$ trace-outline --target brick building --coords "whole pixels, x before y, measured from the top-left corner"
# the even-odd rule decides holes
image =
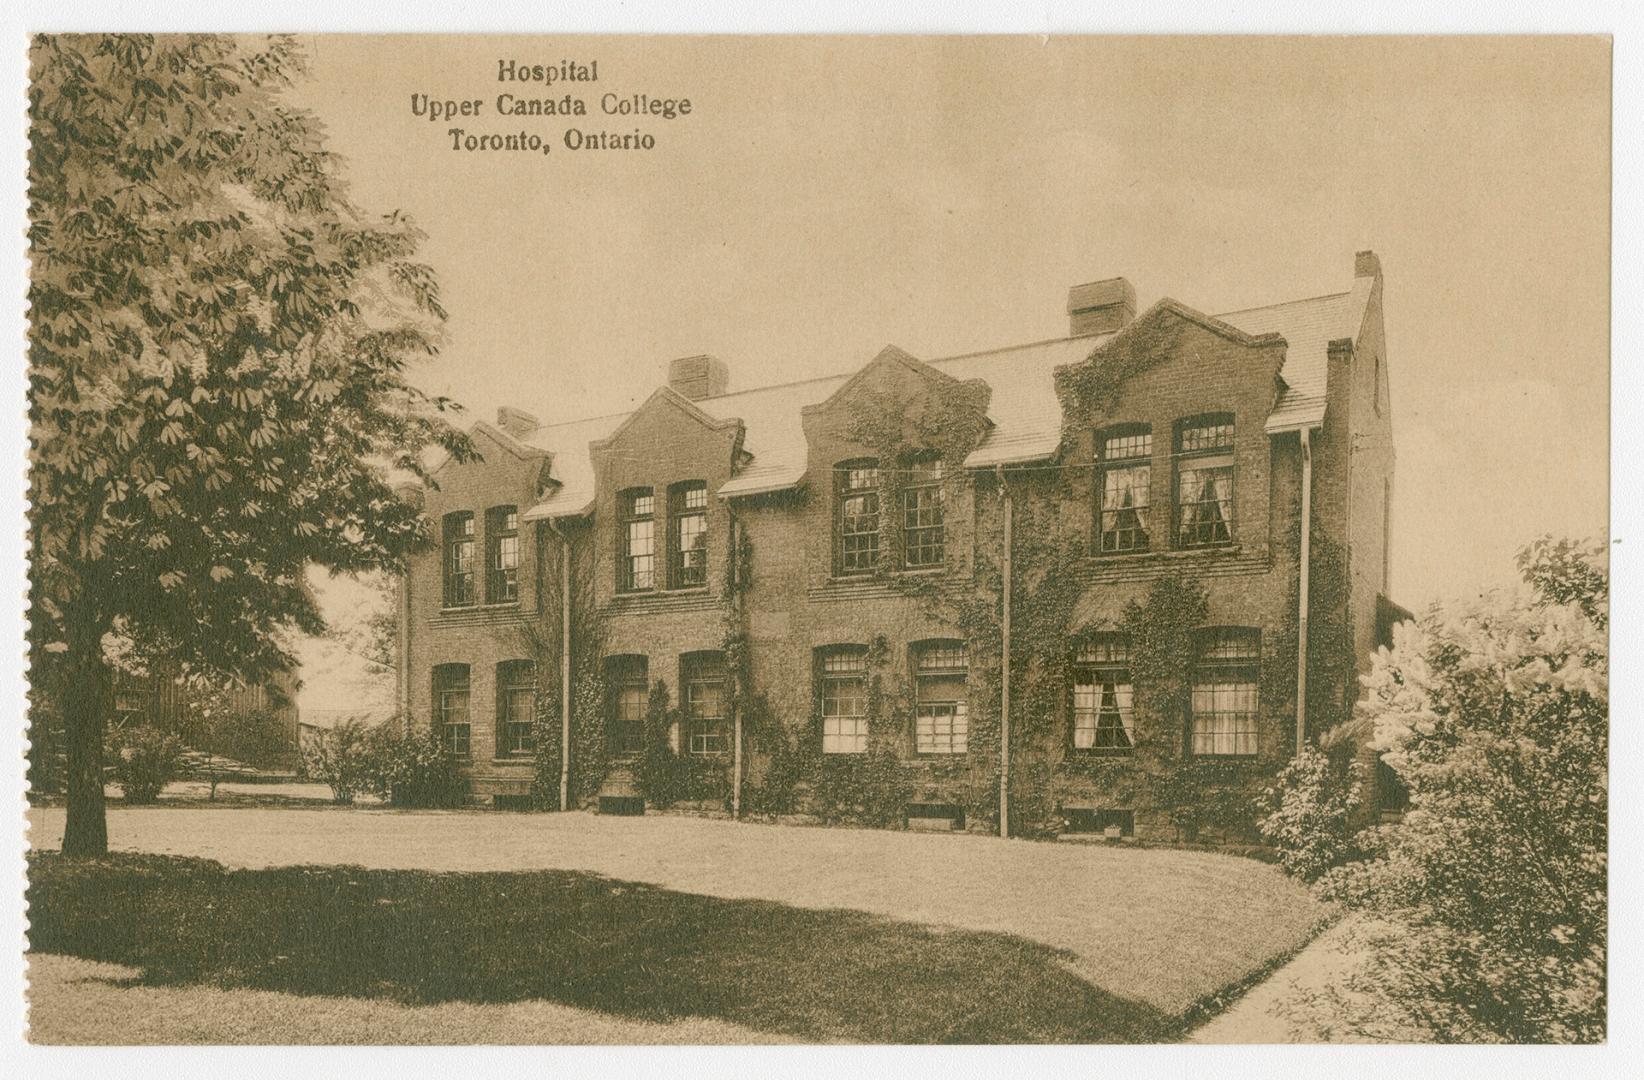
[[[1356,674],[1399,609],[1388,601],[1388,517],[1394,468],[1378,259],[1360,252],[1347,291],[1211,317],[1168,298],[1137,315],[1132,285],[1120,278],[1071,288],[1066,337],[929,361],[890,347],[851,374],[733,392],[727,365],[706,355],[673,361],[668,382],[631,413],[546,425],[513,408],[473,430],[484,461],[441,465],[423,498],[439,547],[416,561],[402,584],[400,709],[434,726],[467,762],[474,796],[487,801],[557,793],[538,779],[537,743],[573,731],[543,750],[563,772],[569,802],[635,793],[633,758],[661,738],[735,809],[772,800],[778,771],[789,778],[795,810],[842,773],[890,757],[905,813],[916,824],[996,829],[1003,794],[1012,827],[1166,837],[1197,829],[1191,799],[1243,802],[1307,739],[1349,714]],[[1163,608],[1172,582],[1193,613],[1188,626]],[[597,638],[599,656],[572,663],[579,635]],[[598,694],[578,696],[577,672],[597,671]]]

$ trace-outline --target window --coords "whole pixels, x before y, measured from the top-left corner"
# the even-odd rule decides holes
[[[701,587],[707,584],[707,490],[704,481],[692,481],[676,485],[670,491],[670,513],[671,531],[670,560],[671,586],[675,588]]]
[[[864,753],[867,748],[867,709],[866,648],[849,646],[825,651],[820,658],[823,753]]]
[[[1234,461],[1233,454],[1233,418],[1228,413],[1181,422],[1178,426],[1176,451],[1177,545],[1183,548],[1221,545],[1232,542]]]
[[[655,588],[654,552],[655,500],[651,488],[626,491],[620,497],[621,526],[623,531],[621,557],[619,569],[619,589],[623,591],[645,591]]]
[[[1098,494],[1100,521],[1099,551],[1103,553],[1146,551],[1150,545],[1148,532],[1151,476],[1151,430],[1146,425],[1112,429],[1098,436]]]
[[[1073,701],[1073,747],[1077,750],[1124,752],[1134,748],[1133,688],[1128,635],[1108,634],[1097,637],[1079,649],[1075,657]]]
[[[445,515],[443,525],[444,563],[445,569],[444,594],[444,607],[459,607],[472,605],[476,602],[474,566],[474,515],[470,512],[460,512]]]
[[[442,664],[433,669],[433,684],[434,725],[443,745],[457,757],[466,758],[470,755],[470,680],[468,664]]]
[[[944,559],[943,465],[939,459],[914,463],[908,471],[902,490],[904,565],[909,568],[919,569],[942,566]]]
[[[870,573],[877,565],[879,552],[879,472],[875,462],[868,461],[845,464],[836,469],[838,496],[840,558],[839,572],[845,575]]]
[[[637,755],[643,751],[645,718],[648,710],[649,693],[646,656],[620,656],[607,661],[608,684],[611,688],[608,727],[608,741],[613,754],[620,757]]]
[[[1257,753],[1259,631],[1246,628],[1212,628],[1200,632],[1191,695],[1192,725],[1192,752],[1196,755],[1253,755]]]
[[[526,755],[534,753],[535,672],[533,662],[528,660],[514,660],[498,664],[496,686],[498,749],[500,753]]]
[[[487,602],[493,604],[509,603],[518,601],[519,534],[517,508],[512,506],[493,507],[487,514]]]
[[[966,689],[967,659],[964,642],[928,642],[915,648],[916,705],[915,750],[921,754],[964,754],[968,748],[968,706]]]
[[[135,677],[122,674],[116,676],[113,705],[115,726],[119,728],[129,723],[141,721],[148,706],[148,695],[141,680]]]
[[[727,716],[726,674],[723,654],[714,652],[687,655],[682,661],[681,682],[684,688],[685,745],[690,754],[705,755],[724,753],[730,749]]]

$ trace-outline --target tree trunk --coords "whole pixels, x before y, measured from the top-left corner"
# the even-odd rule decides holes
[[[63,711],[67,760],[66,794],[67,814],[62,850],[65,856],[97,858],[107,855],[108,845],[103,773],[103,746],[106,720],[112,708],[112,678],[102,655],[102,626],[94,619],[70,620],[68,628],[68,651],[63,658],[66,677],[63,694]]]

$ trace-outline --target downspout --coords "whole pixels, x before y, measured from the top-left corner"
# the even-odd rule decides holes
[[[1311,429],[1305,427],[1300,430],[1301,462],[1301,504],[1298,603],[1297,685],[1296,694],[1296,754],[1300,755],[1306,744],[1306,713],[1308,646],[1312,494]]]
[[[1011,640],[1013,525],[1013,501],[1006,484],[1003,466],[998,465],[996,472],[1003,504],[1002,597],[1001,632],[1001,674],[999,834],[1002,839],[1008,839],[1010,758]]]
[[[733,697],[732,820],[740,820],[743,767],[743,705],[739,693]],[[727,572],[731,600],[733,625],[741,627],[743,601],[739,579],[738,524],[734,509],[729,507],[729,527],[730,557]],[[743,644],[744,654],[740,661],[745,665],[748,661],[746,654],[747,641],[744,635]],[[731,678],[738,677],[734,671]],[[737,691],[745,689],[739,685]]]
[[[569,793],[571,746],[571,706],[572,692],[570,676],[571,658],[571,550],[568,538],[551,519],[547,526],[558,540],[561,551],[561,580],[560,584],[562,628],[560,667],[561,689],[561,764],[559,788],[559,807],[562,812],[569,810]]]
[[[397,640],[398,653],[396,667],[398,707],[402,724],[408,732],[412,726],[410,699],[410,646],[411,626],[410,573],[409,568],[398,577],[399,625]]]

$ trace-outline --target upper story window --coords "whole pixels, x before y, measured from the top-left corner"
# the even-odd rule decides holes
[[[820,675],[820,707],[822,718],[822,749],[824,753],[865,753],[868,741],[867,714],[867,649],[860,646],[840,646],[823,651],[819,657]]]
[[[619,565],[618,586],[621,591],[642,591],[655,589],[655,498],[651,488],[636,488],[623,492],[619,497],[622,535]]]
[[[876,463],[870,460],[845,463],[836,468],[839,548],[839,573],[845,575],[870,573],[877,566],[879,555],[879,471]]]
[[[519,597],[518,577],[520,548],[517,507],[512,506],[492,507],[487,513],[487,574],[486,597],[487,603],[495,604],[515,602]]]
[[[433,718],[435,730],[444,746],[454,755],[466,759],[470,754],[471,719],[470,714],[470,677],[469,666],[465,664],[442,664],[433,667]]]
[[[1216,627],[1199,631],[1191,693],[1192,727],[1192,752],[1196,755],[1233,756],[1256,755],[1258,747],[1258,706],[1260,635],[1256,628]]]
[[[689,654],[682,659],[681,681],[684,691],[685,746],[689,753],[703,755],[718,754],[729,750],[728,714],[724,655],[718,652]]]
[[[1102,432],[1097,435],[1099,527],[1099,551],[1103,553],[1146,551],[1150,547],[1149,525],[1152,443],[1151,428],[1146,425],[1127,425]]]
[[[707,584],[707,551],[708,531],[706,483],[700,481],[688,481],[673,486],[670,490],[670,586],[676,588],[698,587]]]
[[[1074,749],[1119,752],[1133,750],[1135,739],[1133,708],[1133,685],[1130,667],[1130,643],[1127,634],[1103,634],[1084,645],[1075,653],[1072,740]]]
[[[499,754],[527,755],[534,752],[535,670],[531,660],[512,660],[497,664],[496,680],[497,736]]]
[[[614,755],[624,757],[641,754],[644,744],[644,725],[648,709],[649,693],[647,678],[647,657],[640,655],[610,657],[606,668],[610,713],[607,727],[608,743]]]
[[[474,515],[471,511],[446,514],[443,520],[444,570],[444,607],[457,607],[473,605],[476,601]]]
[[[939,459],[916,462],[909,468],[901,490],[903,517],[903,564],[911,570],[942,566],[945,555],[945,539],[943,493],[943,465]]]
[[[957,641],[935,641],[916,646],[914,652],[916,691],[915,748],[919,754],[964,754],[968,748],[967,654],[964,643]]]
[[[1176,502],[1177,546],[1184,548],[1212,546],[1230,543],[1233,537],[1234,423],[1232,414],[1216,414],[1184,421],[1177,424],[1176,467]]]

